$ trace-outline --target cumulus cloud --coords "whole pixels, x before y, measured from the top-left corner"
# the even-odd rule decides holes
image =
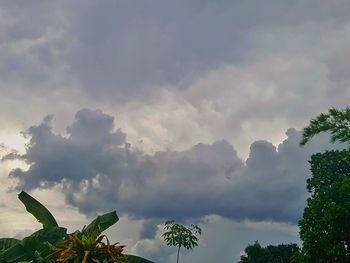
[[[40,188],[50,188],[57,185],[62,187],[67,202],[79,208],[81,212],[89,214],[98,211],[113,209],[133,216],[147,218],[173,218],[181,220],[192,217],[197,218],[212,214],[238,220],[249,218],[253,220],[271,220],[295,222],[300,218],[307,195],[304,183],[309,174],[307,161],[312,153],[326,149],[328,138],[321,136],[303,148],[299,147],[300,133],[294,129],[289,129],[286,134],[288,138],[277,147],[266,141],[256,141],[251,145],[249,158],[244,163],[238,156],[232,145],[225,140],[217,141],[212,144],[198,144],[184,151],[161,151],[149,156],[127,144],[126,134],[114,127],[114,118],[98,110],[81,109],[76,115],[74,121],[67,129],[67,137],[54,133],[51,126],[52,116],[47,116],[41,124],[29,128],[24,134],[30,138],[25,154],[11,154],[3,157],[3,160],[18,159],[25,161],[29,166],[28,170],[18,168],[11,171],[9,176],[18,180],[18,188],[29,190]]]
[[[3,157],[4,160],[17,158],[25,161],[31,168],[27,171],[17,169],[11,172],[10,176],[20,178],[22,183],[19,187],[27,189],[31,189],[39,187],[50,187],[68,177],[71,181],[81,181],[85,179],[93,179],[96,175],[96,171],[106,174],[113,170],[113,161],[111,162],[108,157],[113,156],[123,155],[123,149],[119,147],[125,142],[125,135],[119,130],[112,132],[113,122],[113,117],[104,114],[100,111],[81,110],[76,115],[76,120],[72,125],[67,128],[69,139],[53,133],[50,124],[53,116],[47,116],[40,125],[30,127],[23,135],[31,137],[25,154],[23,155],[12,153]]]

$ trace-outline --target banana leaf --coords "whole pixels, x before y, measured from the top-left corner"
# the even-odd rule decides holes
[[[119,219],[116,213],[116,211],[114,211],[112,212],[97,216],[98,217],[94,220],[86,227],[82,230],[82,233],[92,233],[92,232],[98,236],[104,231],[108,228],[116,223]]]
[[[25,192],[23,190],[18,196],[19,198],[25,206],[27,211],[33,215],[40,223],[42,223],[44,228],[47,227],[58,227],[58,225],[55,219],[52,214],[51,214],[47,208],[34,198]]]
[[[7,249],[13,246],[18,243],[19,243],[20,240],[13,238],[0,238],[0,252],[2,252]]]
[[[128,259],[128,263],[153,263],[153,262],[143,258],[137,256],[131,255],[126,255]]]
[[[41,229],[35,232],[31,235],[23,239],[16,244],[12,246],[6,250],[0,253],[0,262],[11,262],[29,261],[36,257],[41,256],[47,256],[39,254],[44,252],[49,253],[47,248],[50,244],[54,244],[63,240],[66,235],[67,229],[60,227],[46,227],[48,228]]]

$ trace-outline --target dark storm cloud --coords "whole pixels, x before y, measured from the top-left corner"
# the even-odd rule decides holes
[[[10,176],[17,177],[22,181],[20,187],[26,189],[32,189],[38,187],[49,187],[66,178],[73,181],[79,181],[93,178],[97,172],[110,175],[112,171],[116,171],[115,165],[122,160],[124,153],[124,149],[120,147],[125,141],[125,134],[118,130],[112,133],[113,123],[113,117],[104,114],[100,111],[94,111],[83,109],[78,112],[75,117],[75,122],[67,128],[68,138],[53,133],[50,124],[53,116],[47,116],[40,125],[30,127],[23,135],[31,137],[25,155],[13,154],[4,156],[3,159],[6,160],[17,158],[24,160],[31,167],[28,171],[17,169],[11,172]],[[109,160],[113,156],[113,160]]]
[[[114,118],[97,110],[82,109],[76,114],[74,123],[67,128],[68,136],[64,137],[58,134],[54,134],[50,126],[51,116],[46,117],[40,125],[30,127],[26,133],[30,140],[25,154],[5,156],[3,160],[14,159],[22,159],[30,166],[28,170],[15,169],[9,175],[19,180],[18,188],[29,190],[37,188],[48,188],[56,184],[62,184],[67,202],[77,207],[84,213],[90,213],[111,209],[146,218],[162,218],[166,217],[180,219],[216,214],[233,219],[275,220],[296,222],[302,212],[306,198],[305,181],[309,174],[307,161],[311,153],[320,151],[328,146],[328,138],[320,137],[303,148],[299,147],[300,132],[290,128],[286,133],[288,138],[277,147],[266,141],[258,141],[251,144],[250,155],[245,164],[238,157],[232,145],[224,140],[215,142],[211,145],[198,144],[185,151],[172,151],[158,152],[153,155],[147,155],[131,148],[126,141],[126,135],[120,130],[114,130]]]

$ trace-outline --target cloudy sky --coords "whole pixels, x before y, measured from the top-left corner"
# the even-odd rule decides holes
[[[176,250],[165,246],[161,238],[163,221],[170,218],[186,224],[199,223],[204,233],[197,249],[183,255],[183,262],[214,262],[218,257],[223,262],[237,262],[240,254],[247,244],[258,240],[263,244],[299,242],[297,223],[302,214],[307,196],[305,181],[310,175],[307,161],[311,154],[331,147],[327,135],[319,136],[303,148],[299,147],[301,131],[310,119],[332,107],[344,108],[350,100],[350,4],[348,0],[330,1],[324,0],[302,1],[273,0],[267,1],[220,0],[136,1],[103,0],[21,1],[13,0],[0,3],[0,157],[0,233],[4,236],[22,237],[41,226],[23,208],[17,197],[20,190],[25,190],[48,205],[60,223],[71,231],[80,228],[98,213],[116,210],[122,220],[107,232],[112,240],[126,243],[129,252],[141,255],[160,263],[174,262]]]

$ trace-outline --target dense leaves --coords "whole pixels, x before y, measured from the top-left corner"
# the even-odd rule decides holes
[[[48,227],[37,231],[5,250],[0,254],[0,262],[10,262],[29,261],[35,258],[37,262],[46,262],[38,259],[42,259],[50,253],[50,249],[54,244],[59,242],[63,240],[66,235],[66,229],[61,227]]]
[[[304,211],[303,218],[299,221],[300,231],[300,236],[303,242],[303,251],[299,254],[300,258],[300,262],[313,262],[317,263],[336,262],[350,262],[350,158],[350,149],[338,151],[327,151],[323,153],[318,153],[313,155],[310,162],[311,166],[312,177],[307,180],[307,188],[311,195],[307,201],[307,205]],[[345,110],[330,109],[328,114],[321,114],[315,119],[311,121],[309,126],[304,129],[303,138],[300,144],[304,145],[307,142],[315,135],[321,132],[329,131],[333,142],[337,141],[350,143],[350,109],[348,106]]]
[[[99,216],[81,231],[77,231],[68,235],[66,228],[58,227],[56,221],[50,212],[42,204],[25,192],[21,192],[18,197],[23,203],[28,211],[43,224],[43,228],[37,231],[31,235],[21,240],[10,238],[4,238],[0,239],[0,263],[52,263],[56,262],[77,263],[94,263],[98,262],[103,263],[152,263],[152,262],[137,256],[122,254],[124,246],[117,243],[111,244],[106,236],[100,234],[105,230],[117,222],[119,219],[115,211]]]
[[[299,247],[295,244],[283,244],[275,246],[270,245],[266,247],[262,247],[257,241],[253,245],[249,245],[244,249],[245,255],[241,256],[239,263],[288,263],[292,262],[292,257],[300,251]]]
[[[105,235],[99,236],[91,230],[90,232],[84,233],[80,235],[72,234],[67,237],[62,244],[57,247],[54,252],[48,257],[49,261],[51,258],[55,262],[81,262],[86,263],[90,262],[123,263],[127,263],[128,261],[126,256],[122,254],[124,246],[117,243],[115,244],[111,244]],[[106,242],[102,241],[106,238]]]
[[[313,176],[308,180],[307,187],[311,195],[307,203],[302,220],[299,221],[300,231],[300,236],[304,243],[304,250],[310,262],[350,262],[350,166],[350,150],[343,150],[341,151],[330,151],[313,155],[310,162]]]

